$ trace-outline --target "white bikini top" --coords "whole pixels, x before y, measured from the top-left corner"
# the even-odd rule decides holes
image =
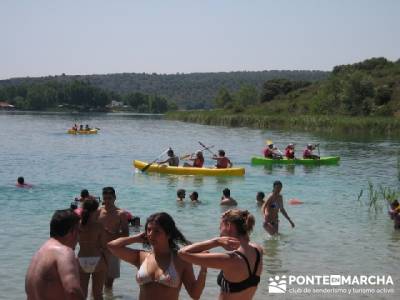
[[[148,273],[147,268],[147,258],[150,254],[146,256],[146,257],[139,269],[136,275],[136,280],[139,285],[144,285],[153,282],[161,284],[170,287],[174,288],[178,288],[181,283],[180,277],[176,270],[172,253],[171,252],[170,263],[167,269],[164,273],[160,275],[158,279],[154,278]]]

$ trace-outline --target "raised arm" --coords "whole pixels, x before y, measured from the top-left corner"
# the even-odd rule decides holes
[[[197,279],[195,278],[192,264],[185,262],[184,261],[185,266],[184,268],[182,280],[185,287],[185,288],[192,299],[199,299],[202,293],[205,286],[207,271],[207,269],[203,267],[202,266],[198,275]]]
[[[139,268],[140,266],[140,256],[143,251],[129,248],[126,246],[135,243],[144,243],[144,233],[141,233],[134,236],[128,237],[122,237],[112,241],[108,242],[108,248],[112,254],[125,261],[129,263],[134,265]]]
[[[59,251],[61,252],[57,254],[57,261],[56,259],[58,274],[62,285],[65,292],[65,299],[72,300],[85,300],[84,295],[81,289],[79,275],[79,269],[77,261],[75,254],[72,249]]]
[[[207,268],[223,269],[227,269],[231,267],[235,263],[230,254],[224,253],[206,253],[202,252],[220,246],[227,250],[233,250],[238,248],[240,244],[238,240],[234,238],[228,237],[218,237],[213,239],[193,244],[185,247],[178,251],[179,257],[188,262],[197,265]]]

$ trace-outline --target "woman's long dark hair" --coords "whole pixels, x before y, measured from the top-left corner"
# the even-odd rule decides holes
[[[88,199],[83,202],[82,220],[81,221],[82,226],[86,225],[88,221],[91,214],[92,213],[98,210],[99,204],[96,199]]]
[[[147,232],[147,228],[149,223],[154,223],[162,228],[169,238],[169,248],[174,251],[178,251],[179,249],[178,243],[184,245],[192,244],[184,236],[176,226],[174,221],[172,217],[168,214],[164,212],[160,213],[156,213],[149,216],[146,221],[145,228],[145,232]],[[147,243],[144,245],[148,247],[151,246]]]

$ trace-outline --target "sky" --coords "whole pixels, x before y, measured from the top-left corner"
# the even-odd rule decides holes
[[[400,1],[396,0],[199,0],[64,0],[0,0],[0,79],[28,76],[32,77],[64,74],[71,75],[122,73],[151,73],[166,74],[204,72],[282,70],[331,70],[335,65],[354,63],[368,58],[383,56],[391,60],[400,59]]]

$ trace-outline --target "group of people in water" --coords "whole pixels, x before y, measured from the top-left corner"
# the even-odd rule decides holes
[[[87,123],[85,126],[82,124],[81,123],[78,128],[78,125],[75,123],[72,127],[71,129],[75,131],[88,131],[92,130],[92,127],[91,129]]]
[[[220,269],[217,284],[221,287],[220,298],[227,299],[251,299],[255,293],[261,278],[263,248],[249,240],[255,223],[254,216],[246,210],[232,208],[225,211],[220,218],[220,235],[202,242],[192,243],[188,241],[171,216],[164,212],[155,213],[147,218],[143,232],[129,236],[128,217],[125,211],[115,206],[116,194],[112,187],[104,187],[102,193],[102,203],[85,189],[81,193],[81,197],[76,199],[71,208],[57,211],[53,214],[50,224],[50,237],[33,256],[26,275],[25,287],[28,299],[87,299],[89,292],[89,280],[92,280],[92,295],[95,300],[103,298],[103,287],[112,288],[114,279],[119,277],[119,260],[121,259],[137,268],[136,279],[139,286],[139,299],[178,299],[182,284],[192,299],[199,299],[204,289],[208,268]],[[227,252],[217,253],[209,253],[210,249],[222,246]],[[177,190],[178,202],[185,198],[185,190]],[[225,189],[221,203],[230,197],[229,189]],[[198,193],[194,191],[190,194],[191,201],[198,201]],[[142,250],[130,248],[132,244],[143,245]],[[193,265],[200,265],[200,271],[195,275]],[[78,243],[79,249],[76,260],[74,250]]]
[[[188,167],[201,168],[204,166],[204,160],[203,150],[200,150],[192,154],[181,157],[181,159],[185,159],[191,161],[183,164],[184,167]],[[225,150],[219,150],[217,155],[214,154],[212,157],[213,160],[216,160],[216,164],[215,167],[220,169],[225,168],[231,168],[233,165],[229,158],[225,156]],[[167,164],[170,166],[178,167],[180,162],[179,156],[175,155],[174,151],[170,148],[167,152],[168,158],[162,161],[157,162],[160,164]]]
[[[103,187],[102,198],[91,196],[87,190],[82,190],[69,209],[57,210],[50,221],[50,239],[44,243],[31,260],[26,277],[26,292],[29,300],[65,298],[66,294],[71,299],[87,299],[89,292],[89,281],[92,280],[91,294],[95,300],[103,298],[103,288],[112,288],[114,280],[120,276],[120,259],[137,268],[136,279],[139,286],[139,299],[178,299],[182,284],[192,299],[199,299],[204,288],[208,268],[219,269],[217,283],[220,287],[220,299],[251,299],[255,294],[261,276],[263,250],[261,246],[250,241],[250,234],[254,228],[255,218],[249,211],[232,208],[238,204],[231,196],[230,190],[226,187],[222,192],[220,205],[227,207],[220,220],[220,236],[192,244],[177,227],[174,220],[168,213],[162,212],[153,214],[147,218],[143,232],[129,236],[129,221],[135,218],[139,220],[135,225],[140,224],[140,219],[116,206],[116,194],[113,187]],[[281,194],[282,182],[275,181],[272,193],[266,197],[261,191],[257,195],[257,202],[260,206],[264,219],[263,227],[271,235],[278,234],[278,212],[282,213],[294,228],[294,225],[284,208]],[[190,194],[190,203],[201,203],[198,192],[194,191]],[[183,202],[187,192],[180,188],[177,192],[177,202]],[[222,246],[227,252],[217,253],[209,253],[210,249]],[[142,244],[143,250],[129,248],[133,244]],[[200,270],[196,277],[192,265],[200,265]],[[78,243],[79,247],[76,261],[74,249]]]
[[[283,154],[272,142],[268,141],[266,146],[263,151],[264,157],[272,159],[284,159],[282,158],[291,159],[296,159],[295,152],[295,144],[291,143],[287,145]],[[320,156],[313,153],[313,151],[320,145],[316,144],[308,144],[303,151],[302,159],[320,159]]]

